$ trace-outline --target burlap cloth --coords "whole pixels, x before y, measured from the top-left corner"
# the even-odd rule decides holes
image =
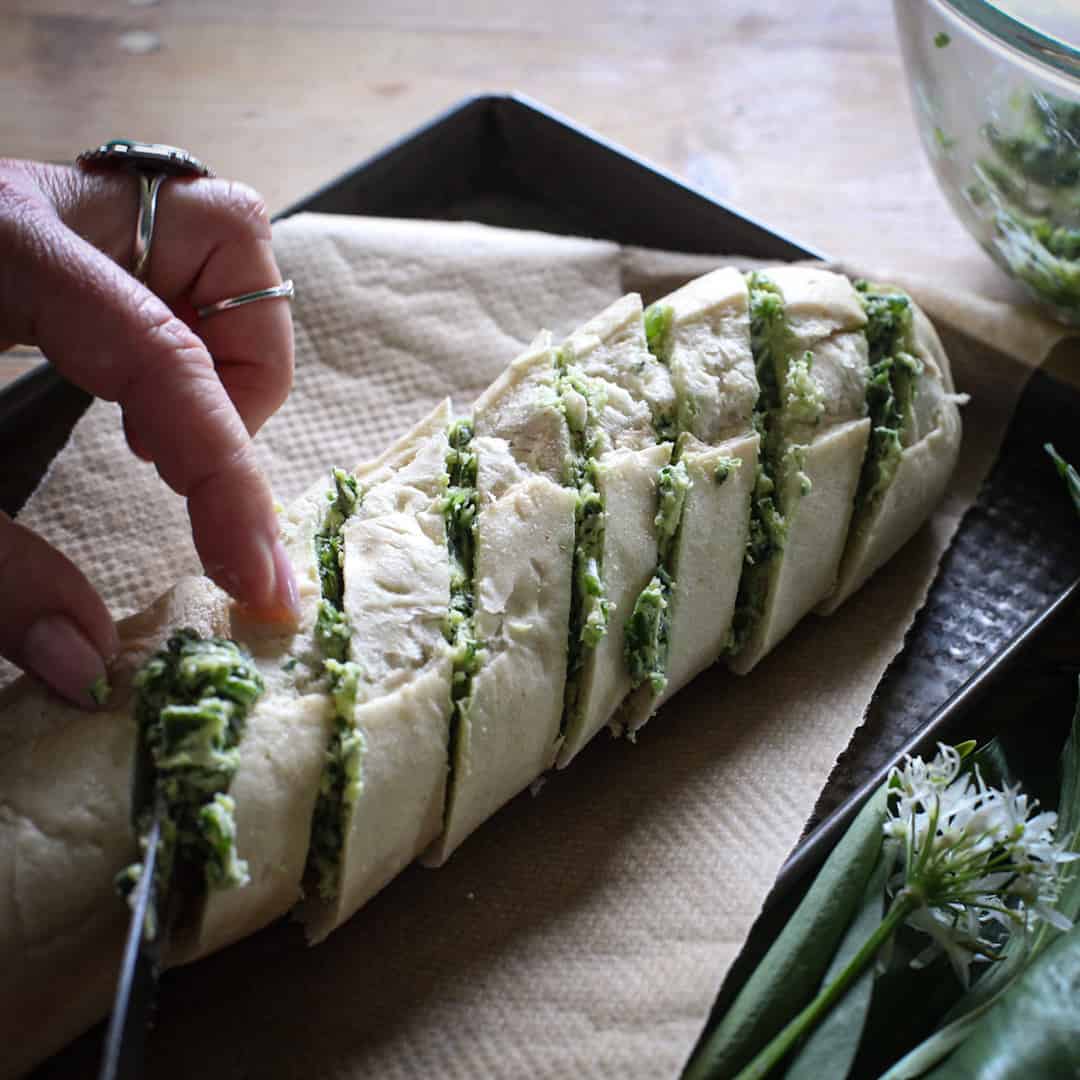
[[[675,1076],[686,1061],[719,986],[886,666],[899,647],[960,517],[986,474],[1024,380],[1063,332],[1023,311],[906,280],[944,334],[959,388],[969,393],[962,458],[947,497],[930,523],[877,578],[830,620],[811,617],[748,677],[737,679],[716,668],[676,697],[632,745],[600,736],[572,765],[504,808],[439,871],[410,868],[320,948],[306,949],[295,926],[285,922],[215,957],[165,977],[148,1073],[157,1077]],[[372,455],[448,393],[462,409],[543,326],[562,336],[625,291],[639,290],[648,301],[729,258],[707,259],[625,249],[609,243],[469,225],[306,215],[275,227],[282,273],[296,280],[296,389],[256,440],[279,497],[286,502],[333,462],[347,466]],[[95,403],[20,516],[79,562],[119,616],[143,606],[183,573],[198,570],[182,503],[126,450],[116,407]],[[86,1037],[53,1062],[50,1077],[92,1073],[99,1043]]]

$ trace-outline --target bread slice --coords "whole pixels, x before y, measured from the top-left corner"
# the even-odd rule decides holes
[[[559,748],[570,605],[576,495],[573,490],[521,468],[505,440],[484,436],[472,439],[477,461],[477,505],[474,582],[476,636],[481,648],[479,664],[452,740],[451,779],[443,832],[431,846],[424,861],[439,866],[485,820],[553,764]]]
[[[542,332],[499,376],[475,402],[471,414],[473,430],[477,437],[490,437],[502,440],[515,464],[527,473],[544,476],[556,483],[569,482],[571,443],[564,410],[556,385],[556,353],[552,346],[550,333]]]
[[[671,445],[666,443],[641,450],[614,450],[600,457],[596,467],[597,485],[604,501],[605,524],[602,551],[602,562],[606,594],[611,605],[606,633],[596,645],[586,651],[579,674],[576,707],[568,710],[565,738],[558,757],[559,768],[565,767],[596,734],[608,724],[632,688],[624,657],[625,628],[637,597],[648,584],[655,570],[657,557],[656,525],[657,479],[660,469],[670,461]]]
[[[615,449],[641,450],[674,438],[674,424],[677,402],[670,369],[649,351],[641,298],[632,292],[622,297],[574,331],[561,346],[562,359],[567,368],[579,373],[596,386],[598,403],[594,418],[597,456]]]
[[[759,439],[756,433],[709,448],[691,436],[681,436],[680,459],[690,480],[673,554],[670,595],[667,600],[667,647],[666,678],[660,689],[645,681],[630,697],[619,715],[619,722],[630,735],[640,729],[664,702],[723,655],[728,643],[746,542]]]
[[[657,558],[657,483],[660,470],[670,462],[672,443],[663,439],[673,428],[675,396],[668,370],[649,352],[640,297],[632,293],[620,299],[571,334],[560,349],[567,402],[576,401],[579,410],[583,461],[580,466],[590,490],[600,499],[602,529],[596,563],[606,608],[605,629],[597,641],[570,641],[572,661],[564,718],[565,737],[557,761],[561,769],[610,721],[633,686],[624,658],[625,629],[637,598],[654,574]]]
[[[787,538],[783,551],[770,560],[763,586],[762,609],[746,646],[729,661],[733,670],[741,675],[749,671],[833,588],[843,550],[870,423],[864,418],[835,426],[807,446],[801,472],[810,484],[809,494],[802,494],[803,479],[793,470],[783,480],[782,502],[787,506]]]
[[[342,846],[337,887],[331,897],[312,889],[300,912],[311,942],[322,940],[427,847],[441,829],[446,786],[453,659],[444,630],[450,597],[450,561],[442,503],[447,485],[449,402],[444,401],[378,460],[355,470],[363,494],[358,509],[344,525],[344,611],[351,629],[347,657],[359,670],[355,699],[344,719],[360,742],[359,783],[342,808]]]
[[[916,377],[911,411],[901,430],[901,446],[884,491],[865,496],[860,493],[835,588],[816,610],[821,614],[830,614],[863,584],[913,536],[941,500],[959,454],[961,423],[948,360],[934,327],[919,308],[912,303],[910,340],[906,344],[921,369]]]
[[[744,277],[727,267],[699,278],[659,301],[649,312],[653,348],[668,364],[677,400],[676,415],[680,434],[675,455],[685,488],[680,517],[665,562],[650,585],[664,609],[655,633],[658,651],[667,655],[627,701],[617,722],[630,734],[639,729],[659,707],[692,678],[716,661],[728,647],[739,579],[749,530],[750,496],[754,486],[760,440],[751,423],[759,391],[751,347],[748,292]]]
[[[863,328],[867,319],[855,290],[846,278],[817,268],[781,267],[764,272],[762,287],[782,299],[782,318],[777,307],[771,329],[755,330],[759,374],[772,380],[772,398],[762,395],[765,412],[759,405],[760,425],[767,434],[762,453],[768,487],[758,486],[759,525],[775,509],[782,520],[770,526],[774,540],[764,560],[744,568],[739,597],[740,639],[729,665],[738,673],[747,673],[800,619],[833,591],[837,580],[870,429],[866,415],[867,347]]]
[[[657,350],[670,369],[677,398],[678,429],[711,447],[748,434],[759,391],[750,338],[748,290],[744,276],[733,268],[722,268],[696,279],[659,301],[650,311],[659,313],[661,325],[654,337]]]

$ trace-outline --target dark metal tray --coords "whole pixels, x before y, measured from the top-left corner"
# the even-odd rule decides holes
[[[947,554],[926,603],[872,701],[867,718],[821,798],[809,833],[785,866],[744,951],[730,973],[716,1006],[720,1010],[765,948],[869,790],[880,780],[880,762],[906,749],[928,750],[941,737],[982,735],[978,705],[1010,675],[1052,623],[1070,622],[1080,563],[1076,516],[1040,447],[1050,438],[1069,459],[1080,462],[1080,394],[1040,372],[1033,378],[1018,407],[998,463]],[[777,261],[820,256],[516,94],[472,97],[280,214],[280,218],[304,211],[460,220],[597,237],[623,243],[696,253],[733,253]],[[17,512],[89,402],[88,397],[43,365],[0,394],[0,509]]]

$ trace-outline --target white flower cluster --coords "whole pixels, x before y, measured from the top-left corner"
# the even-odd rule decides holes
[[[1000,946],[1001,932],[992,933],[995,926],[1026,928],[1030,920],[1038,917],[1063,930],[1072,925],[1054,906],[1061,890],[1061,865],[1080,857],[1055,840],[1056,812],[1036,812],[1038,804],[1020,791],[1019,786],[1002,790],[985,784],[977,768],[961,774],[961,756],[955,748],[939,744],[939,754],[929,762],[910,757],[890,774],[890,805],[885,830],[900,868],[890,880],[890,891],[916,907],[907,922],[930,935],[934,943],[916,962],[924,963],[943,949],[966,987],[973,958],[992,959]]]

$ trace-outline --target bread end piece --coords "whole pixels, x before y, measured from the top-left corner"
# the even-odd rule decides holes
[[[109,1012],[130,911],[114,889],[114,876],[137,857],[130,802],[136,731],[131,715],[132,675],[177,625],[188,625],[205,635],[222,633],[227,627],[228,598],[207,579],[186,578],[144,611],[119,623],[120,649],[109,674],[114,689],[108,709],[90,713],[67,703],[25,675],[3,694],[4,722],[0,738],[0,936],[5,951],[0,969],[0,1037],[5,1047],[4,1068],[16,1075],[59,1049]]]

